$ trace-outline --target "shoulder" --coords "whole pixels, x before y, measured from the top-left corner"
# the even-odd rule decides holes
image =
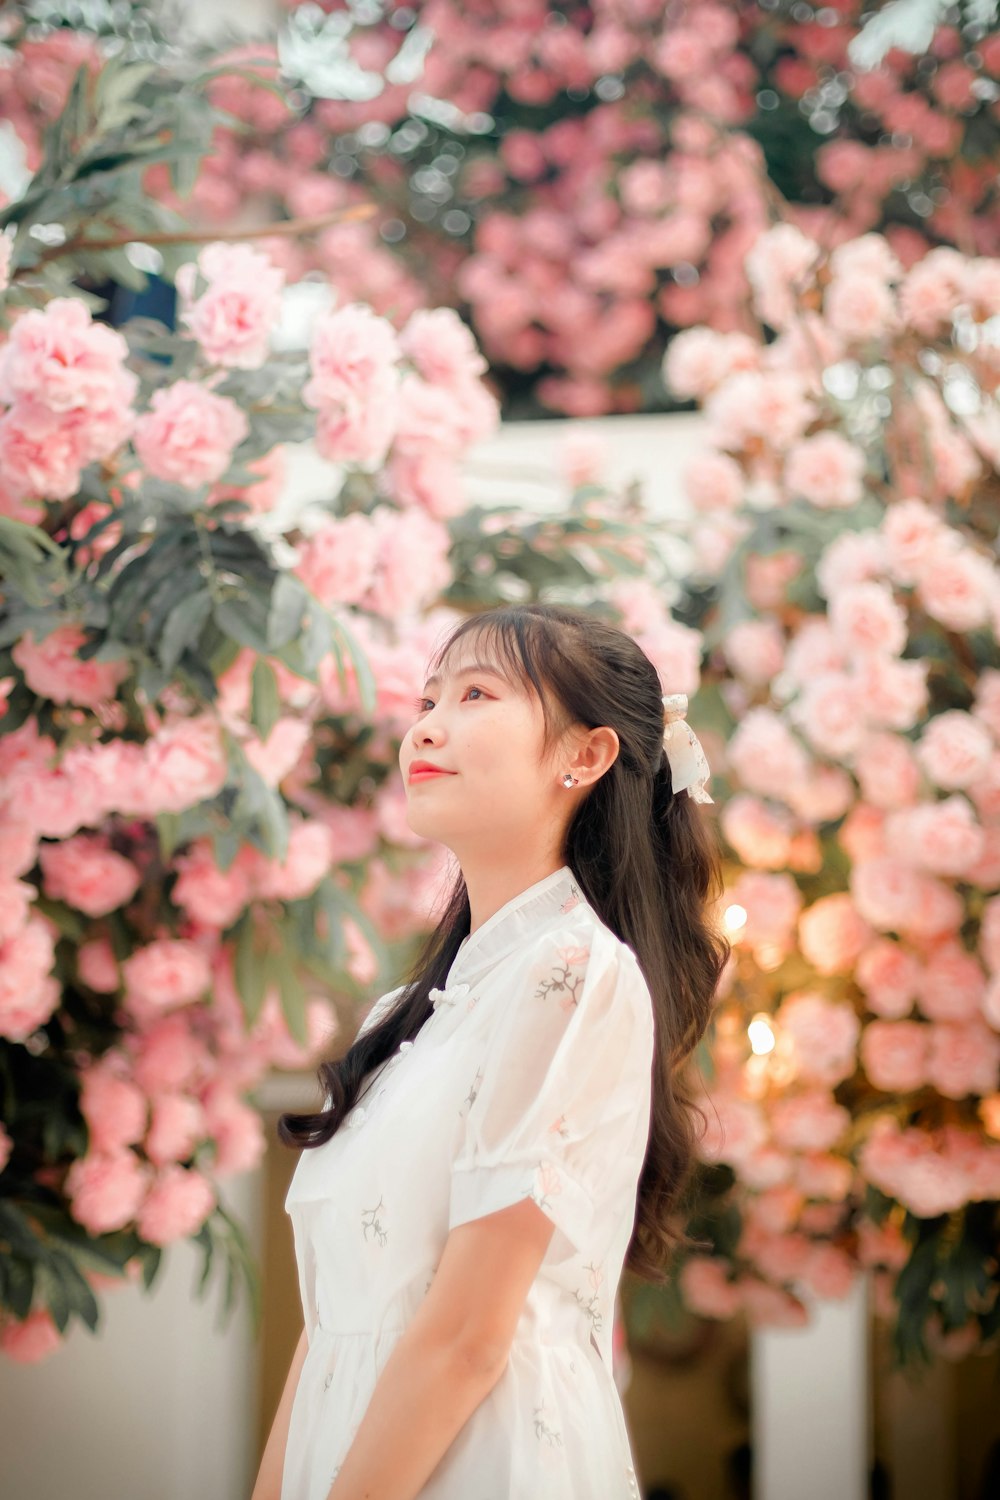
[[[523,958],[530,975],[562,966],[578,973],[585,989],[614,989],[617,1003],[630,1005],[652,1025],[652,1003],[648,986],[634,950],[606,925],[588,903],[580,903],[567,913],[562,913],[544,925],[525,948]]]

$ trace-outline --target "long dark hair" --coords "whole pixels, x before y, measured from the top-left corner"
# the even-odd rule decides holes
[[[662,686],[655,666],[631,635],[593,615],[553,603],[500,606],[462,620],[435,655],[433,670],[440,669],[454,645],[471,632],[489,649],[487,657],[539,698],[544,718],[543,754],[549,754],[570,725],[611,726],[619,737],[619,755],[580,802],[566,832],[564,858],[597,916],[634,951],[653,1000],[656,1058],[648,1145],[639,1183],[635,1224],[625,1263],[629,1270],[648,1281],[663,1282],[672,1253],[694,1244],[680,1223],[685,1191],[694,1166],[697,1139],[692,1116],[704,1118],[689,1071],[693,1052],[709,1025],[714,994],[730,949],[713,922],[713,907],[723,888],[715,830],[685,791],[675,797],[663,741]],[[338,1059],[322,1061],[317,1071],[330,1107],[314,1113],[281,1115],[276,1129],[285,1144],[313,1148],[331,1139],[358,1098],[365,1077],[418,1032],[432,1013],[429,989],[444,987],[453,960],[472,923],[465,880],[459,871],[438,924],[426,938],[406,977],[406,986],[389,1011]]]

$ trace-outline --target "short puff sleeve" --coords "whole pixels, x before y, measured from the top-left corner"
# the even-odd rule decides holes
[[[636,1178],[648,1137],[653,1049],[653,1021],[649,992],[633,952],[609,933],[594,932],[592,945],[569,944],[551,935],[526,960],[523,982],[488,1036],[465,1126],[451,1169],[449,1229],[531,1196],[557,1227],[548,1255],[558,1260],[573,1252],[596,1251],[615,1228],[615,1212],[628,1198],[625,1186]]]

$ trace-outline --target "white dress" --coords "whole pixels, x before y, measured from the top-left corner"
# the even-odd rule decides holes
[[[625,1419],[611,1366],[612,1319],[649,1131],[654,1032],[650,995],[633,951],[602,923],[565,865],[511,899],[462,943],[422,1031],[375,1070],[343,1126],[324,1146],[302,1150],[287,1195],[308,1344],[290,1418],[280,1500],[326,1500],[392,1349],[429,1288],[450,1229],[531,1196],[557,1227],[527,1298],[502,1376],[464,1424],[419,1493],[423,1500],[633,1500],[639,1494]],[[402,991],[401,987],[377,999],[360,1030],[368,1030]]]

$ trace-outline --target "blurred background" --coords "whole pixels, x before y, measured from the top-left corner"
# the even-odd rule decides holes
[[[709,1033],[691,1060],[707,1116],[684,1218],[699,1243],[656,1288],[625,1274],[615,1314],[615,1371],[647,1500],[986,1500],[1000,1493],[1000,572],[996,561],[1000,452],[1000,32],[994,3],[666,0],[142,4],[38,2],[0,7],[0,1417],[5,1500],[248,1497],[303,1320],[284,1198],[296,1158],[276,1137],[279,1113],[316,1103],[318,1061],[345,1051],[373,999],[398,983],[453,874],[447,852],[410,832],[397,758],[428,654],[458,618],[504,601],[555,600],[594,610],[634,634],[689,712],[709,756],[727,887],[717,915],[733,945]]]

